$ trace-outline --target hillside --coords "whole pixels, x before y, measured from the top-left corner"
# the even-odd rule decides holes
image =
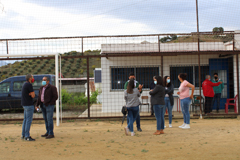
[[[25,75],[29,73],[34,74],[55,74],[55,59],[38,59],[36,60],[31,60],[15,61],[14,63],[10,63],[6,65],[1,66],[0,69],[0,81],[1,81],[9,77],[20,75]],[[63,59],[62,57],[61,62],[62,67],[61,68],[63,77],[66,78],[79,78],[86,77],[87,75],[87,61],[86,59],[78,58],[71,58]],[[101,66],[101,59],[99,58],[89,58],[89,63],[90,77],[93,77],[93,70],[96,68],[100,68]],[[84,52],[84,55],[98,55],[100,54],[100,50],[89,50]],[[73,51],[62,54],[62,56],[69,56],[82,55],[82,53],[74,51]]]

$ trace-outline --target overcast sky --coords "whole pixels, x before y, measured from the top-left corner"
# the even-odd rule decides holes
[[[196,32],[196,11],[195,0],[0,0],[0,1],[4,7],[4,11],[0,13],[0,39],[11,38],[47,37],[76,36],[107,35],[147,34],[168,33],[181,33]],[[199,17],[200,31],[210,31],[215,27],[222,27],[226,30],[240,30],[240,20],[239,15],[240,1],[236,0],[199,0]]]

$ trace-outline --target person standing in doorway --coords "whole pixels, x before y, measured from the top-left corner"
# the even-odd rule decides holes
[[[223,83],[218,86],[213,87],[214,93],[213,101],[212,106],[213,108],[214,103],[217,102],[217,106],[216,110],[218,114],[219,113],[220,103],[221,95],[223,88],[224,90],[224,85],[222,80],[218,77],[218,73],[214,73],[214,79],[211,81],[214,83],[222,82]]]
[[[156,85],[154,79],[155,79],[155,75],[153,78],[153,81],[150,85],[150,90],[153,90],[154,89]],[[151,103],[151,116],[155,115],[154,114],[153,105]]]
[[[211,114],[212,110],[212,105],[214,94],[213,88],[214,86],[218,86],[223,83],[221,81],[216,83],[214,83],[210,81],[211,79],[210,75],[206,75],[206,79],[205,80],[202,84],[203,93],[205,97],[205,114]]]
[[[171,129],[172,125],[172,111],[174,103],[173,95],[174,89],[174,88],[173,84],[172,84],[169,76],[165,76],[163,80],[163,82],[165,89],[165,109],[164,109],[165,111],[167,107],[168,112],[169,122],[169,126]]]
[[[45,120],[46,133],[43,135],[40,136],[42,137],[46,137],[46,139],[49,139],[54,138],[54,134],[53,130],[54,126],[53,121],[53,116],[54,110],[56,103],[56,101],[58,98],[57,88],[49,83],[49,78],[47,77],[43,77],[42,81],[42,85],[39,90],[39,94],[37,102],[36,107],[40,105],[42,110],[44,120]]]
[[[192,97],[193,99],[193,94],[195,89],[194,85],[193,85],[186,80],[187,76],[187,74],[185,73],[180,73],[178,76],[178,78],[181,83],[179,88],[179,92],[176,93],[180,96],[180,101],[183,115],[184,121],[184,123],[178,128],[186,129],[190,129],[190,117],[189,108],[191,101]],[[191,95],[189,95],[189,88],[193,89]]]
[[[129,129],[131,133],[131,136],[134,136],[135,134],[133,130],[133,124],[139,114],[139,108],[140,100],[139,102],[140,93],[138,89],[136,87],[135,89],[134,81],[135,80],[131,79],[128,84],[127,88],[128,89],[124,91],[124,98],[126,102],[126,105],[128,113],[127,117],[128,121],[128,125],[124,128],[126,136],[127,134],[128,136]]]
[[[154,80],[154,81],[156,85],[154,89],[149,92],[149,93],[151,96],[151,104],[153,104],[153,108],[154,108],[155,115],[157,122],[157,131],[153,134],[156,135],[164,134],[164,123],[165,103],[164,99],[165,95],[165,91],[163,83],[163,81],[162,77],[158,76],[156,76]]]
[[[137,88],[140,93],[142,93],[142,89],[143,85],[139,84],[135,79],[135,77],[134,73],[131,72],[129,75],[129,80],[125,83],[124,88],[126,91],[129,82],[130,80],[134,80],[134,84],[135,88]],[[137,129],[138,131],[142,132],[142,130],[140,126],[140,116],[138,111],[138,115],[136,119]],[[127,122],[128,124],[128,120],[127,118]]]
[[[31,74],[27,74],[26,76],[26,80],[28,80],[23,84],[22,88],[21,105],[23,106],[24,110],[24,118],[22,126],[22,134],[21,139],[28,141],[36,141],[30,135],[30,129],[33,117],[34,110],[34,106],[33,99],[35,97],[35,93],[33,89],[32,83],[34,83],[34,78]]]

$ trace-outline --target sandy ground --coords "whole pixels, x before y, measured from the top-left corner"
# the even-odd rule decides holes
[[[153,133],[156,127],[156,120],[149,120],[141,121],[143,132],[136,132],[136,137],[126,136],[124,133],[123,126],[122,128],[119,121],[103,121],[99,120],[93,121],[67,121],[58,127],[55,127],[55,139],[45,139],[40,136],[45,133],[44,123],[35,121],[31,128],[31,136],[37,140],[34,142],[30,142],[21,140],[21,123],[17,122],[13,124],[6,124],[1,121],[0,128],[0,147],[1,145],[0,156],[0,160],[10,160],[14,159],[25,160],[39,159],[50,160],[55,159],[59,160],[64,159],[89,159],[97,160],[132,159],[142,159],[146,160],[155,159],[188,159],[192,160],[199,159],[204,160],[213,159],[240,159],[240,121],[236,119],[202,119],[204,120],[195,119],[191,120],[191,129],[187,130],[179,129],[178,126],[182,124],[183,120],[181,119],[173,119],[173,128],[165,128],[165,134],[155,136]]]

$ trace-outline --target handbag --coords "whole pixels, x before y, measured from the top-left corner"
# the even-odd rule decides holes
[[[127,113],[127,107],[125,106],[123,106],[121,111],[123,115],[126,115]]]

